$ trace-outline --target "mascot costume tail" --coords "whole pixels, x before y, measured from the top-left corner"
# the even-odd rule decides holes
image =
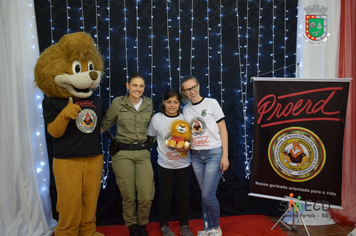
[[[55,236],[80,236],[98,236],[103,234],[96,232],[96,211],[101,182],[101,176],[103,165],[103,158],[101,145],[100,124],[103,113],[102,104],[99,98],[93,94],[93,90],[99,85],[103,70],[103,58],[95,46],[92,38],[89,34],[82,32],[63,35],[59,42],[47,48],[39,57],[34,70],[35,85],[46,95],[42,103],[44,120],[46,129],[53,138],[53,171],[58,195],[57,200],[57,210],[59,214],[58,225],[55,230]]]

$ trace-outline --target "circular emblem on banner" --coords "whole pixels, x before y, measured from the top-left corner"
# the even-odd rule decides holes
[[[302,182],[310,180],[319,174],[325,164],[326,156],[325,148],[319,137],[311,131],[307,129],[299,127],[289,127],[278,132],[271,140],[268,149],[268,156],[270,164],[276,173],[285,179],[296,182]]]
[[[198,117],[197,117],[193,119],[192,119],[189,125],[190,125],[192,133],[192,135],[197,136],[199,136],[203,134],[206,130],[206,124],[204,120]]]
[[[79,130],[83,132],[84,133],[92,133],[94,130],[97,124],[97,116],[95,112],[93,110],[89,109],[85,109],[81,111],[80,111],[77,118],[76,119],[76,124]]]

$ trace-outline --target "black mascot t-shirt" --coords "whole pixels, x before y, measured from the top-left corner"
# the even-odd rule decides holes
[[[84,99],[73,99],[73,103],[79,105],[82,109],[75,120],[70,119],[66,130],[63,136],[58,138],[53,138],[53,147],[54,157],[60,159],[67,158],[96,156],[102,154],[100,129],[100,125],[103,114],[103,109],[101,99],[93,95]],[[58,115],[67,105],[69,99],[47,97],[43,99],[43,113],[46,130],[49,123],[54,121]]]

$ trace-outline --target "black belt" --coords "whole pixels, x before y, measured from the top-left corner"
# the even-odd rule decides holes
[[[147,144],[147,142],[143,143],[136,143],[130,144],[120,143],[119,146],[119,150],[139,150],[148,149]]]
[[[107,133],[111,141],[109,145],[109,152],[112,157],[114,155],[121,150],[140,150],[147,149],[149,152],[152,147],[153,141],[154,143],[154,138],[149,136],[147,137],[147,141],[144,143],[136,143],[130,144],[120,143],[118,139],[117,140],[109,130],[108,133]]]

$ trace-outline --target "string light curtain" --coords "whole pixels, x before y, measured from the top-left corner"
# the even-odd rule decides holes
[[[250,164],[253,157],[252,149],[253,141],[253,90],[251,77],[295,77],[295,64],[297,12],[297,0],[260,0],[256,1],[246,0],[213,0],[199,1],[195,0],[119,1],[49,1],[45,4],[41,1],[35,0],[41,51],[59,40],[64,34],[84,30],[92,34],[105,60],[105,73],[97,93],[103,101],[104,109],[108,108],[113,97],[126,94],[126,84],[129,74],[139,71],[146,80],[145,95],[152,98],[156,112],[161,102],[163,93],[171,88],[179,90],[181,78],[192,73],[200,81],[201,95],[217,99],[224,110],[229,137],[229,147],[230,169],[224,174],[225,182],[221,187],[226,195],[242,188],[245,192],[236,198],[246,199],[249,184]],[[114,177],[110,169],[110,160],[107,149],[108,143],[107,136],[103,136],[104,159],[107,160],[104,171],[105,185],[104,195],[116,187]],[[243,211],[236,203],[226,200],[222,207],[222,211],[231,212]],[[157,165],[155,160],[156,152],[153,148],[151,152],[153,165]]]

